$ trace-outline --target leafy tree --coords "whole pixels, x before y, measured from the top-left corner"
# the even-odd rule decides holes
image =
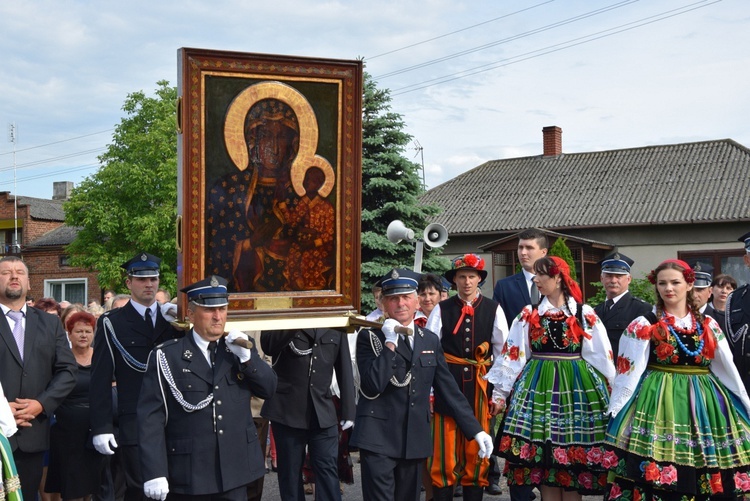
[[[176,273],[175,223],[177,195],[176,108],[177,90],[166,81],[158,81],[154,97],[147,97],[142,91],[129,94],[122,108],[126,115],[115,129],[113,141],[99,158],[102,165],[100,169],[74,189],[71,198],[64,205],[66,225],[81,228],[76,238],[67,248],[73,265],[98,270],[98,279],[103,288],[123,288],[123,273],[119,266],[141,250],[162,257],[161,282],[164,287],[175,291]]]
[[[570,250],[566,243],[566,238],[558,238],[550,248],[548,254],[550,256],[556,256],[566,261],[570,269],[570,274],[572,279],[575,280],[577,276],[574,261]]]
[[[392,243],[386,238],[386,228],[391,221],[398,219],[420,235],[429,219],[439,212],[438,207],[421,205],[418,198],[423,192],[417,164],[407,159],[403,154],[412,137],[403,130],[405,125],[401,115],[392,111],[390,91],[386,89],[379,89],[369,74],[365,73],[364,82],[363,114],[362,205],[362,240],[361,245],[362,311],[370,311],[376,307],[371,293],[371,286],[394,266],[412,269],[415,255],[414,244],[406,242]],[[441,273],[450,266],[446,259],[437,257],[440,251],[425,249],[422,270]]]
[[[633,278],[628,288],[632,295],[641,299],[652,305],[655,304],[656,298],[654,285],[650,283],[645,276],[639,279]],[[591,305],[598,305],[606,300],[606,295],[602,282],[591,282],[591,285],[597,286],[597,293],[588,299],[587,303]]]

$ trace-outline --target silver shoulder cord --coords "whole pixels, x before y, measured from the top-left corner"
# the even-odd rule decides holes
[[[370,329],[369,333],[370,343],[376,357],[380,356],[383,350],[383,346],[380,340],[374,332]],[[394,374],[390,379],[390,384],[398,388],[402,388],[408,386],[412,379],[412,375],[411,371],[408,371],[403,382],[399,382]],[[380,393],[374,396],[367,396],[361,388],[361,382],[360,384],[359,391],[363,396],[369,400],[373,400],[379,397]]]
[[[105,335],[113,364],[113,369],[115,366],[115,361],[112,347],[110,343],[110,339],[120,353],[125,363],[132,369],[138,372],[145,372],[146,370],[147,364],[141,363],[130,354],[122,345],[116,336],[112,323],[108,317],[104,317],[103,324],[105,331]],[[106,335],[108,332],[109,336]]]
[[[164,351],[159,348],[156,352],[157,373],[162,376],[167,383],[172,394],[175,399],[186,412],[192,412],[206,408],[213,400],[213,392],[200,402],[196,404],[192,404],[186,401],[176,385]],[[166,409],[166,399],[164,395],[164,390],[162,384],[162,378],[159,377],[160,386],[162,390],[162,396],[164,400]]]
[[[732,329],[731,316],[731,302],[735,295],[734,291],[727,297],[727,303],[725,307],[725,325],[726,333],[734,345],[742,337],[741,349],[740,353],[745,354],[745,343],[749,326],[746,324],[742,325],[735,333]]]

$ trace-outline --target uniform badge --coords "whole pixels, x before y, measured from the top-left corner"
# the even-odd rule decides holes
[[[190,350],[185,350],[184,354],[183,352],[183,357],[186,359],[190,360],[192,358],[193,354]]]
[[[392,272],[391,277],[393,279],[398,279],[399,277],[399,276],[398,272],[394,269]]]
[[[619,253],[615,253],[613,257],[614,260],[620,260],[620,256]]]
[[[211,287],[215,288],[219,286],[219,283],[217,278],[215,277],[217,276],[212,276],[210,282]]]
[[[148,259],[147,255],[144,252],[142,255],[141,253],[140,259],[143,261],[147,261]]]

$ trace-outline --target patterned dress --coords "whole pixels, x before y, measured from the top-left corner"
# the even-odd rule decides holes
[[[629,325],[621,340],[617,366],[618,374],[613,388],[610,409],[612,416],[607,433],[607,465],[611,470],[609,479],[611,484],[607,500],[695,500],[719,497],[734,497],[750,491],[750,401],[734,364],[728,343],[715,320],[708,317],[699,325],[691,314],[681,319],[665,313],[654,326],[646,317],[639,317]]]
[[[604,439],[607,422],[606,409],[609,402],[608,387],[615,375],[610,343],[604,326],[589,305],[576,304],[571,298],[563,309],[554,308],[545,297],[536,311],[527,305],[513,322],[502,358],[497,360],[487,376],[504,399],[510,394],[495,453],[507,460],[509,485],[544,485],[587,494],[603,493],[606,484],[606,470],[602,464]],[[582,306],[582,314],[575,315]]]

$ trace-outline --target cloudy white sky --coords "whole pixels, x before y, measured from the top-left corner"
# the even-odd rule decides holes
[[[0,191],[14,191],[13,146],[8,137],[8,124],[15,123],[17,134],[15,161],[18,194],[50,198],[54,180],[79,182],[97,170],[97,158],[111,141],[112,129],[124,117],[121,108],[128,93],[141,90],[151,95],[160,79],[176,84],[176,52],[183,47],[351,59],[364,56],[367,71],[384,87],[392,90],[392,109],[403,115],[408,131],[423,148],[427,186],[435,186],[487,160],[541,154],[543,126],[556,125],[563,129],[563,151],[569,153],[728,138],[750,147],[750,3],[745,0],[646,0],[636,1],[512,0],[421,0],[259,1],[137,0],[121,2],[32,0],[0,2]],[[420,162],[415,142],[406,153]]]

